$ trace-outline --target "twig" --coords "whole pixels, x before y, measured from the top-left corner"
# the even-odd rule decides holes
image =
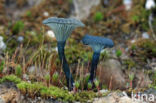
[[[148,22],[150,28],[152,33],[153,39],[156,40],[156,36],[153,29],[152,22],[153,18],[153,14],[150,14]]]

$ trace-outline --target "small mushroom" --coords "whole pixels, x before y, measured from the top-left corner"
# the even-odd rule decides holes
[[[84,36],[82,40],[83,44],[91,46],[91,48],[92,48],[94,52],[93,54],[91,67],[90,74],[89,82],[93,82],[94,79],[96,75],[96,73],[95,73],[97,68],[98,60],[99,62],[100,52],[105,48],[110,48],[114,46],[114,44],[112,40],[110,39],[96,36],[92,36],[87,34],[87,35]]]
[[[57,42],[58,50],[59,58],[61,62],[63,65],[63,70],[65,73],[66,78],[67,82],[67,85],[69,89],[72,89],[73,87],[74,81],[67,62],[66,59],[64,52],[64,48],[66,43],[67,38],[69,37],[74,29],[78,27],[83,27],[84,25],[81,21],[71,18],[62,18],[53,17],[49,18],[43,21],[43,25],[44,24],[50,27],[53,31],[55,35]]]

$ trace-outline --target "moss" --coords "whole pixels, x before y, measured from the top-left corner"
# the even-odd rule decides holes
[[[13,82],[17,85],[17,87],[21,92],[22,93],[25,95],[27,94],[30,97],[34,98],[36,96],[41,96],[42,98],[46,98],[53,97],[53,99],[62,100],[60,101],[67,102],[72,102],[77,101],[84,102],[84,103],[88,101],[89,100],[93,100],[94,97],[96,97],[96,93],[95,93],[92,91],[86,91],[78,92],[75,94],[70,93],[68,90],[61,89],[57,87],[50,85],[52,86],[48,87],[39,82],[29,83],[31,82],[21,81],[21,79],[16,76],[12,75],[8,75],[10,76],[4,76],[1,80],[0,78],[0,83],[8,81]]]
[[[83,103],[89,102],[87,101],[90,100],[92,101],[95,96],[96,98],[96,94],[94,92],[90,91],[83,91],[75,94],[75,100],[77,101],[79,101]]]
[[[94,21],[97,22],[101,21],[104,17],[102,12],[96,12],[94,15]]]
[[[129,66],[128,67],[128,70],[132,69],[131,68],[136,66],[136,63],[131,59],[127,59],[123,61],[125,65]]]
[[[92,56],[92,51],[87,49],[84,49],[84,45],[80,44],[81,43],[76,42],[72,39],[69,39],[69,46],[67,47],[66,48],[65,52],[67,60],[70,64],[77,63],[78,63],[78,59],[79,60],[83,63],[86,63],[91,60]],[[70,54],[75,54],[73,55]]]
[[[2,73],[4,68],[5,62],[4,61],[0,61],[0,73]]]
[[[116,52],[116,56],[119,58],[122,54],[122,51],[121,50],[117,50]]]
[[[146,32],[149,28],[148,22],[148,18],[151,13],[151,10],[146,10],[144,6],[146,1],[147,0],[142,0],[138,1],[134,1],[133,4],[134,5],[130,13],[130,19],[132,20],[130,20],[132,24],[132,25],[136,26],[139,25],[138,28],[139,26],[140,30],[145,30]]]
[[[20,77],[22,74],[22,67],[19,65],[17,65],[15,69],[15,74]]]
[[[12,31],[14,34],[18,34],[24,27],[24,22],[22,21],[17,21],[13,26]]]
[[[134,47],[137,49],[131,48],[132,51],[131,51],[135,57],[136,56],[138,58],[140,59],[138,60],[145,61],[148,59],[156,57],[156,45],[155,41],[147,39],[141,39],[137,41],[136,40],[135,44],[132,44],[136,46]]]
[[[0,81],[2,82],[0,83],[9,81],[10,82],[15,82],[13,83],[17,84],[21,82],[21,79],[14,75],[6,75],[8,76],[4,76]]]

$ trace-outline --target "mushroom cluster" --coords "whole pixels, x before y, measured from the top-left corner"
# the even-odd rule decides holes
[[[66,59],[64,52],[64,48],[66,43],[66,41],[71,34],[74,29],[78,27],[83,27],[84,25],[81,21],[71,18],[62,18],[52,17],[43,21],[43,25],[44,24],[50,27],[53,31],[55,35],[57,41],[58,51],[59,58],[63,66],[63,70],[65,74],[67,82],[68,89],[71,90],[73,89],[74,84],[74,80],[70,71],[69,66]],[[90,77],[89,81],[92,82],[94,80],[95,74],[95,70],[96,70],[100,55],[101,50],[108,47],[113,47],[113,45],[114,45],[112,40],[105,38],[94,36],[89,35],[85,35],[82,40],[85,45],[87,45],[91,46],[94,52],[92,60],[91,70],[90,73]]]

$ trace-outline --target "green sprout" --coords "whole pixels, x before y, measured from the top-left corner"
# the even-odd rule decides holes
[[[44,77],[46,81],[48,87],[49,87],[50,81],[50,75],[48,74],[46,75],[44,76],[46,77]]]
[[[94,83],[96,87],[97,88],[98,88],[100,83],[99,80],[95,79],[94,82]]]
[[[3,61],[1,61],[0,66],[0,73],[2,73],[4,68],[5,62]]]
[[[133,85],[134,74],[129,74],[130,86],[132,89]]]
[[[13,26],[12,32],[15,34],[18,34],[24,27],[24,22],[22,21],[17,21]]]
[[[31,11],[27,11],[26,14],[26,16],[31,17],[32,15]]]
[[[94,17],[94,21],[97,22],[101,21],[104,17],[102,12],[99,12],[95,13]]]
[[[79,81],[75,81],[75,87],[78,89],[80,86],[80,82]]]
[[[88,74],[85,78],[86,84],[89,80],[90,74],[89,76]]]
[[[22,74],[22,67],[19,65],[17,65],[15,69],[15,73],[19,78]]]
[[[88,82],[88,86],[87,84],[89,90],[92,89],[92,83],[90,82]]]
[[[119,58],[122,54],[122,51],[121,50],[117,50],[116,52],[116,56]]]
[[[129,77],[130,81],[133,81],[134,77],[134,74],[129,74]]]
[[[52,77],[52,80],[55,82],[58,80],[59,76],[58,72],[55,72]]]

